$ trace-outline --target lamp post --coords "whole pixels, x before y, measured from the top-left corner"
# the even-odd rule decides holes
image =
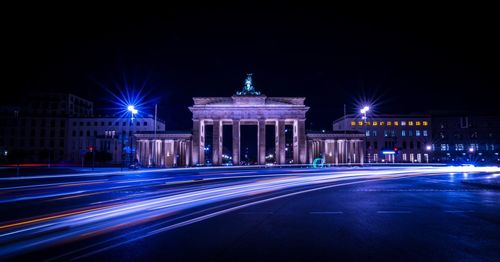
[[[135,115],[139,112],[138,111],[133,105],[129,105],[127,108],[127,109],[131,114],[130,123],[131,129],[133,129],[133,120],[135,119]],[[130,131],[128,135],[129,137],[129,148],[130,152],[129,159],[129,165],[132,164],[132,156],[133,152],[132,139],[131,134],[132,136],[132,130],[129,130]]]
[[[469,162],[472,163],[472,156],[474,152],[475,151],[473,146],[471,145],[468,150],[469,152]]]
[[[360,108],[360,112],[362,115],[363,124],[365,127],[365,135],[366,139],[365,143],[367,162],[370,162],[370,160],[368,156],[368,148],[366,147],[367,143],[366,143],[368,139],[367,128],[367,114],[370,109],[370,107],[368,106],[364,106],[361,110]],[[362,157],[364,158],[365,156],[363,155]]]
[[[426,147],[426,151],[429,152],[432,150],[432,146],[431,145],[427,145]],[[430,153],[427,153],[427,155],[426,162],[429,163],[429,161]]]

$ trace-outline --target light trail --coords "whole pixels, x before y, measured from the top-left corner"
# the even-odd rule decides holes
[[[321,172],[315,171],[290,174],[284,169],[285,173],[259,176],[226,176],[208,178],[204,181],[211,181],[216,184],[194,186],[188,190],[175,192],[162,191],[156,196],[144,199],[145,196],[151,196],[158,192],[147,192],[143,194],[138,194],[136,199],[132,199],[128,201],[117,201],[103,206],[93,207],[77,211],[71,210],[56,215],[52,214],[32,219],[3,223],[0,227],[0,257],[13,255],[25,251],[34,250],[58,244],[103,234],[125,228],[147,223],[198,207],[200,207],[267,193],[280,192],[285,189],[295,189],[299,191],[281,195],[250,203],[254,205],[280,198],[338,186],[387,179],[397,179],[419,175],[437,175],[445,173],[476,172],[499,172],[499,168],[447,167],[432,167],[405,168],[347,170],[337,171],[326,169]],[[144,233],[144,237],[177,227],[190,224],[245,207],[247,205],[240,205],[205,215],[149,232]],[[155,186],[168,178],[159,178],[150,180],[144,179],[130,180],[131,185],[116,186],[116,181],[108,183],[112,186],[98,190],[105,191],[123,190],[125,188],[132,187],[138,183],[142,186]],[[48,194],[50,196],[57,195],[68,196],[69,192]],[[77,192],[75,196],[89,194],[89,191]],[[236,180],[227,178],[250,178],[247,180]],[[313,189],[298,190],[310,185]],[[48,195],[41,194],[38,198],[46,198]],[[56,183],[54,187],[65,189]],[[94,184],[81,183],[86,187]],[[0,203],[6,203],[2,199]]]

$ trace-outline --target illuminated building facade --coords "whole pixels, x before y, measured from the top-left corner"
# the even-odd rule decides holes
[[[437,112],[432,114],[433,129],[433,161],[447,163],[494,163],[500,163],[500,116],[484,115],[465,113],[439,113]]]
[[[431,161],[432,145],[432,134],[431,117],[427,115],[378,115],[374,117],[369,117],[364,120],[362,116],[352,115],[348,115],[344,118],[341,118],[333,122],[333,131],[340,132],[344,130],[362,132],[366,138],[365,144],[366,154],[364,155],[365,161],[371,163],[386,162],[426,163]]]
[[[194,105],[189,108],[193,115],[193,129],[191,134],[175,133],[158,134],[154,138],[152,134],[136,133],[138,150],[136,157],[145,163],[162,163],[166,166],[185,165],[203,165],[207,164],[218,165],[223,164],[223,144],[224,136],[223,127],[227,125],[231,126],[232,134],[230,138],[232,142],[231,157],[233,166],[242,164],[241,153],[241,127],[247,125],[257,125],[257,159],[256,164],[263,165],[268,163],[285,164],[305,164],[312,163],[313,159],[319,157],[324,158],[325,163],[335,164],[350,163],[363,163],[363,135],[358,133],[346,135],[337,133],[307,134],[305,129],[306,113],[309,109],[304,103],[305,97],[268,97],[255,90],[250,73],[245,80],[243,90],[230,97],[193,97]],[[272,126],[274,131],[274,141],[273,145],[266,144],[266,131],[268,126]],[[291,139],[289,151],[287,145],[286,130],[290,130]],[[207,130],[210,126],[211,131],[211,145],[207,145]],[[270,148],[274,151],[272,163],[266,155]],[[211,146],[211,159],[207,159],[206,149]]]
[[[80,164],[85,155],[94,150],[98,153],[97,161],[109,164],[121,164],[123,159],[123,148],[129,145],[132,141],[132,133],[138,131],[154,131],[154,118],[150,116],[136,118],[131,124],[129,119],[112,116],[95,116],[92,102],[72,94],[48,93],[36,93],[28,95],[25,105],[13,108],[4,108],[0,114],[0,148],[3,162],[38,163],[76,163]],[[164,131],[165,127],[163,122],[157,120],[157,128],[159,132]],[[101,159],[104,154],[110,156]]]

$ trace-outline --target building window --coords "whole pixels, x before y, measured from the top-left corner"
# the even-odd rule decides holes
[[[416,130],[415,133],[415,134],[417,137],[421,135],[421,134],[420,130]]]
[[[124,122],[123,121],[122,126],[126,126],[126,122]]]
[[[388,137],[388,132],[389,134],[388,130],[384,130],[384,137]]]
[[[405,153],[402,154],[403,161],[407,161],[407,154]]]
[[[94,135],[96,138],[97,134],[97,130],[94,130]]]
[[[138,121],[136,124],[136,126],[140,126],[140,122]]]
[[[370,131],[368,129],[366,132],[366,136],[370,136]]]
[[[120,124],[117,122],[115,122],[115,126],[118,126]]]
[[[427,137],[428,135],[428,131],[427,130],[423,130],[423,136]]]
[[[413,136],[413,130],[409,130],[408,132],[408,136],[411,136],[409,137]]]
[[[417,144],[417,150],[420,150],[421,148],[421,142],[419,141],[418,140],[416,146]]]
[[[104,126],[105,124],[105,122],[103,120],[101,123],[101,126]]]
[[[372,126],[378,126],[378,122],[377,121],[373,121],[372,124]]]
[[[408,121],[408,125],[411,126],[413,126],[413,121]]]
[[[410,149],[414,149],[414,142],[412,141],[410,141],[409,145]]]
[[[407,142],[405,141],[402,142],[403,149],[406,149],[407,147]]]
[[[449,145],[447,144],[440,144],[440,147],[441,151],[448,151],[449,149]]]
[[[395,130],[392,130],[391,133],[391,137],[396,137]]]
[[[86,133],[87,136],[90,136],[90,130],[87,130]]]
[[[394,126],[399,126],[399,122],[398,121],[394,121]]]
[[[379,124],[380,126],[384,126],[385,124],[385,122],[384,121],[380,121]]]
[[[80,126],[83,126],[84,124],[84,122],[80,122]]]
[[[416,126],[420,126],[421,124],[421,122],[419,121],[417,121],[415,122]]]
[[[145,122],[144,121],[143,126],[147,126],[148,124],[149,123]]]
[[[392,124],[392,122],[391,121],[387,121],[386,125],[389,126],[393,125]]]
[[[87,126],[91,126],[91,122],[87,122]]]
[[[372,136],[377,136],[377,131],[375,130],[372,131]]]
[[[423,122],[423,126],[428,126],[428,121],[423,121],[422,124]]]
[[[79,133],[79,136],[82,137],[83,136],[83,132],[82,129]]]
[[[355,126],[356,124],[356,122],[355,121],[351,121],[351,126]]]
[[[374,143],[374,149],[378,149],[378,143],[376,140]]]
[[[401,134],[404,138],[406,135],[406,130],[402,130],[401,133]]]
[[[401,121],[401,126],[406,126],[406,121]]]
[[[94,122],[94,126],[98,126],[98,122]]]
[[[462,144],[455,144],[455,151],[464,151],[464,145]]]

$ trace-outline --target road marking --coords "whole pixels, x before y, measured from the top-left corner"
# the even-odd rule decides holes
[[[413,212],[410,211],[377,211],[377,213],[382,214],[389,214],[393,213],[398,214],[408,214]]]
[[[308,213],[313,215],[317,214],[321,214],[319,215],[324,214],[342,214],[345,212],[339,211],[318,211],[316,212],[310,212]]]
[[[240,212],[237,214],[273,214],[273,212],[261,211],[251,211],[247,212]]]

